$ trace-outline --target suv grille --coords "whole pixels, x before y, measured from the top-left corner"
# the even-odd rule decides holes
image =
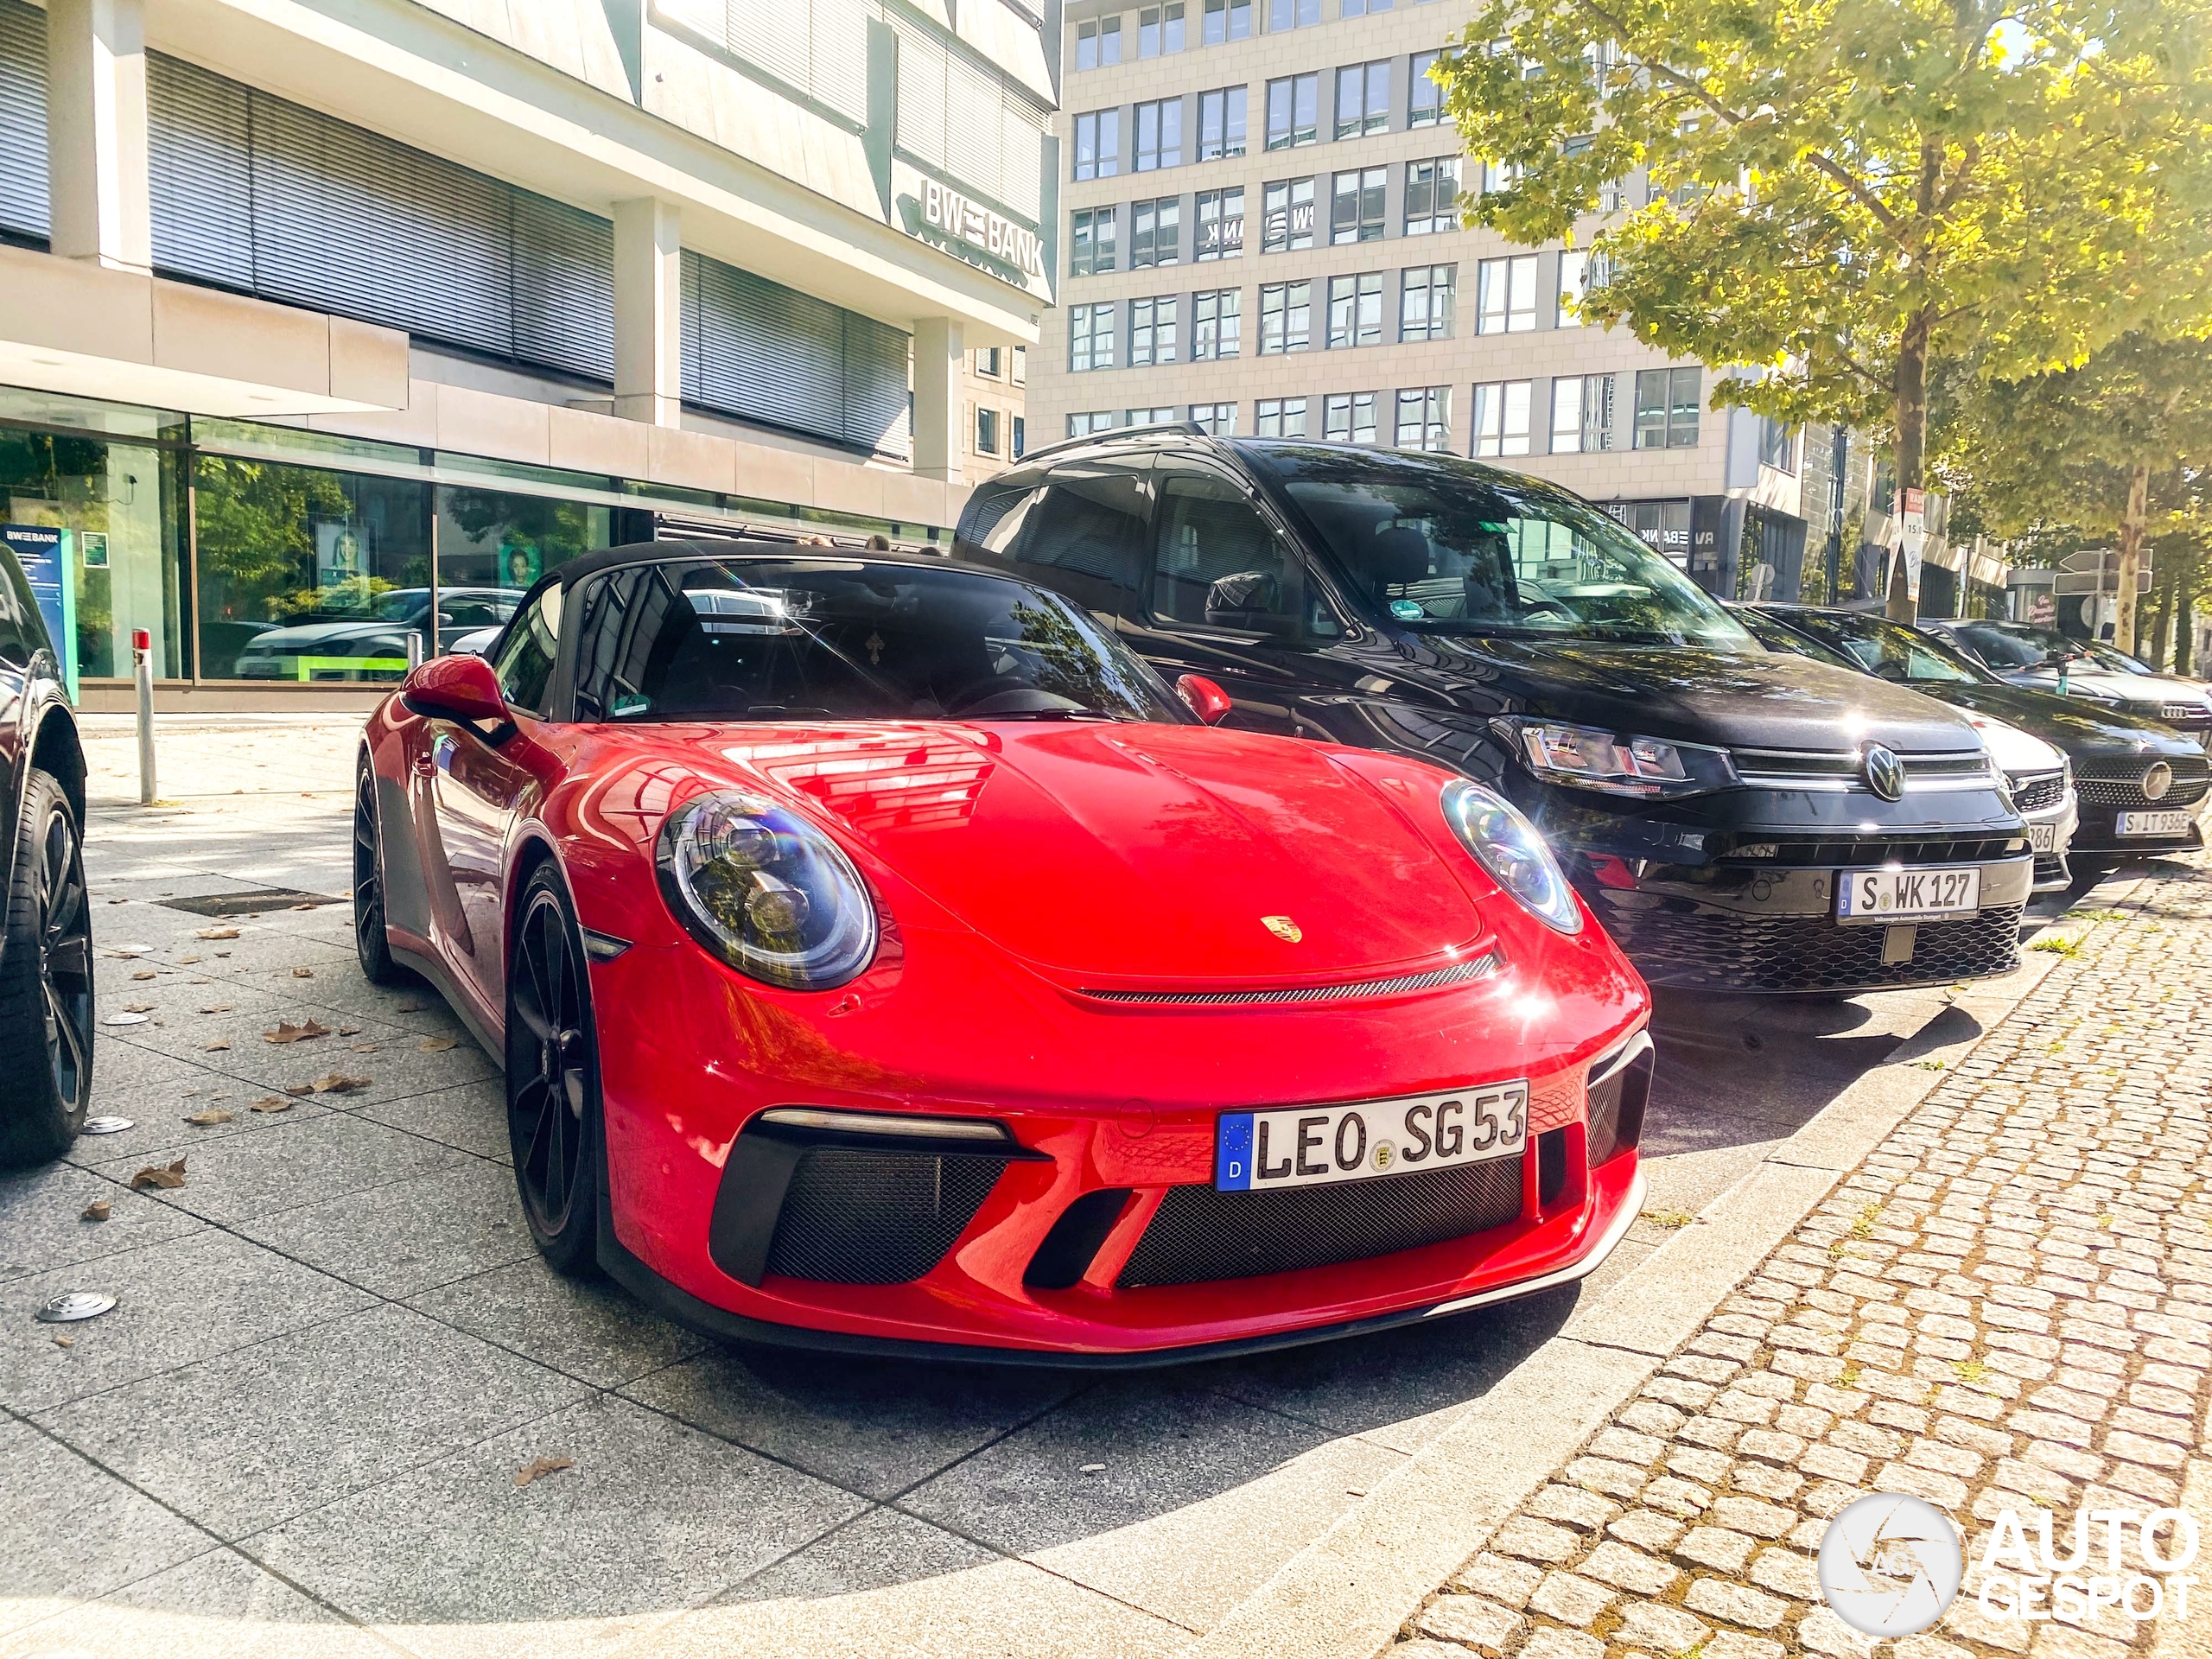
[[[1675,900],[1650,910],[1607,909],[1603,919],[1607,929],[1652,983],[1722,990],[1851,990],[1997,975],[2018,967],[2020,905],[1986,907],[1969,920],[1918,923],[1914,955],[1908,963],[1883,964],[1884,926],[1842,925],[1815,917],[1745,917]]]
[[[1912,839],[1852,838],[1794,841],[1778,838],[1770,843],[1777,849],[1773,857],[1738,862],[1807,868],[1846,868],[1874,866],[1894,861],[1908,865],[1987,862],[2012,856],[2008,837]]]
[[[1859,750],[1821,751],[1745,748],[1731,751],[1738,775],[1748,784],[1782,787],[1867,789]],[[1990,765],[1986,752],[1979,749],[1897,754],[1908,782],[1926,784],[1947,779],[1964,781],[1990,777]]]
[[[1268,1192],[1220,1192],[1209,1185],[1171,1186],[1116,1282],[1123,1289],[1245,1278],[1369,1258],[1463,1236],[1510,1223],[1522,1212],[1522,1157],[1517,1156],[1445,1169]]]
[[[2212,757],[2181,756],[2167,758],[2173,780],[2164,795],[2154,804],[2142,791],[2141,779],[2153,761],[2137,757],[2094,760],[2087,762],[2076,778],[2077,794],[2083,803],[2126,808],[2191,806],[2202,799],[2212,779]]]
[[[768,1252],[766,1272],[796,1278],[849,1284],[891,1284],[917,1280],[936,1267],[973,1218],[1005,1167],[1007,1159],[973,1154],[948,1156],[819,1146],[803,1154],[791,1177]]]
[[[2031,814],[2058,806],[2063,798],[2066,785],[2064,773],[2052,772],[2018,778],[2012,785],[2015,805],[2022,814]]]

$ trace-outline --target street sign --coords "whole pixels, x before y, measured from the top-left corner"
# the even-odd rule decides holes
[[[2059,596],[2114,594],[2119,587],[2117,569],[2109,572],[2095,574],[2062,572],[2054,584],[2053,591]],[[2138,594],[2148,593],[2152,585],[2152,572],[2148,568],[2139,569],[2136,586]]]

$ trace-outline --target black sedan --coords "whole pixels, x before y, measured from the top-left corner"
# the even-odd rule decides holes
[[[2165,723],[2070,696],[2063,697],[2007,683],[1953,650],[1939,637],[1865,613],[1815,607],[1762,605],[1744,608],[1746,620],[1758,632],[1783,627],[1851,660],[1867,672],[1903,683],[1919,692],[2013,725],[2060,748],[2071,762],[2079,815],[2070,849],[2075,857],[2122,858],[2192,850],[2205,845],[2208,801],[2212,801],[2212,759],[2187,735]]]

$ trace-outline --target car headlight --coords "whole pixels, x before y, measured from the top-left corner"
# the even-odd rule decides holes
[[[1462,779],[1447,784],[1441,793],[1444,813],[1455,835],[1497,883],[1529,912],[1556,931],[1571,935],[1580,931],[1584,918],[1563,872],[1533,823],[1512,804],[1484,786]]]
[[[1528,766],[1543,781],[1645,798],[1688,795],[1732,785],[1738,781],[1727,752],[1719,748],[1618,734],[1605,729],[1528,718],[1510,721]]]
[[[656,857],[659,884],[671,912],[699,942],[742,974],[785,988],[815,991],[841,986],[865,969],[874,955],[879,936],[874,904],[862,878],[842,849],[800,816],[766,798],[734,791],[712,791],[690,800],[668,817],[658,837]]]

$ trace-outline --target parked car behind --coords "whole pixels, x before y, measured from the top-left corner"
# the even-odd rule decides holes
[[[2192,849],[2205,843],[2208,806],[2212,808],[2212,760],[2187,736],[2165,724],[2070,696],[2064,697],[2007,683],[1946,645],[1939,636],[1864,613],[1811,607],[1764,605],[1747,608],[1745,619],[1765,639],[1779,629],[1842,654],[1867,672],[1897,681],[1967,711],[1996,717],[2063,749],[2069,763],[2079,810],[2071,849],[2074,855],[2102,858],[2140,856]],[[2033,823],[2039,786],[2016,781],[2015,798]],[[2048,875],[2039,848],[2038,876]]]
[[[521,594],[500,588],[447,588],[439,592],[436,647],[429,645],[431,590],[424,588],[398,588],[380,595],[372,611],[348,609],[309,613],[297,622],[258,632],[238,650],[235,672],[239,678],[318,680],[400,677],[406,671],[410,635],[424,638],[424,656],[451,650],[458,638],[502,626],[516,607]]]
[[[2065,696],[2139,719],[2158,721],[2188,734],[2201,747],[2212,748],[2212,697],[2201,682],[2160,675],[2134,658],[2101,643],[2075,640],[2053,631],[2017,622],[1977,619],[1925,619],[1919,625],[2010,684]]]
[[[1766,652],[1720,605],[1602,512],[1550,484],[1458,459],[1310,442],[1211,439],[1194,428],[1105,435],[1042,451],[976,492],[960,524],[956,554],[1051,585],[1107,618],[1164,674],[1209,676],[1234,698],[1230,724],[1421,755],[1502,790],[1541,825],[1593,908],[1653,983],[1736,990],[1837,992],[2002,974],[2018,962],[2018,922],[2034,879],[2024,825],[1972,727],[1955,709],[1860,674]]]

